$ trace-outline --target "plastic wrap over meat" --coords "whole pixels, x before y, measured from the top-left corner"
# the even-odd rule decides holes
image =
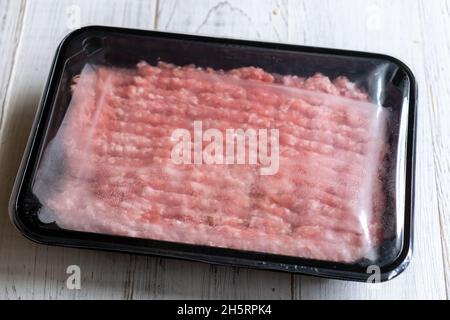
[[[72,99],[62,124],[56,135],[44,151],[33,189],[43,206],[40,211],[40,218],[48,222],[53,220],[64,229],[227,248],[328,261],[352,263],[364,258],[374,259],[389,227],[384,224],[385,200],[383,189],[386,168],[385,159],[388,148],[386,136],[388,112],[380,106],[368,102],[368,95],[342,76],[332,81],[321,73],[308,78],[268,73],[261,69],[250,67],[224,71],[160,63],[154,67],[142,61],[132,69],[88,65],[74,81]],[[243,138],[245,149],[237,148],[239,138]]]

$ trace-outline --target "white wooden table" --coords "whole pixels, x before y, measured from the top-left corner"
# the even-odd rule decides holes
[[[0,279],[0,299],[69,299],[73,298],[100,299],[204,298],[343,299],[415,298],[448,299],[450,287],[450,40],[450,1],[444,0],[297,0],[134,0],[0,0]],[[216,266],[158,258],[40,246],[25,240],[11,225],[7,212],[8,198],[57,44],[74,26],[92,24],[109,25],[212,35],[381,52],[397,56],[411,66],[418,79],[420,90],[416,186],[415,252],[413,262],[406,272],[391,282],[378,285],[358,284],[277,273]],[[82,271],[82,290],[67,290],[66,285],[66,269],[68,265],[79,265]]]

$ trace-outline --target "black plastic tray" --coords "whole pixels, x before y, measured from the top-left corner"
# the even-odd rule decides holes
[[[287,73],[297,72],[307,76],[319,71],[331,77],[344,74],[359,85],[368,88],[368,95],[375,96],[382,105],[391,109],[397,120],[396,130],[390,138],[396,145],[401,130],[406,138],[404,152],[396,151],[394,162],[401,158],[404,163],[404,181],[396,181],[396,189],[404,195],[403,227],[401,225],[400,246],[394,256],[382,257],[380,281],[390,280],[402,272],[408,265],[412,254],[413,232],[416,107],[417,101],[417,86],[413,74],[405,64],[392,57],[378,54],[301,46],[227,39],[97,26],[91,26],[74,31],[64,39],[58,48],[35,120],[10,202],[10,216],[17,228],[29,239],[44,244],[155,255],[220,264],[291,272],[338,279],[365,281],[373,274],[368,263],[345,264],[266,254],[246,252],[236,250],[107,235],[64,230],[56,226],[43,224],[36,216],[40,205],[30,189],[44,147],[54,132],[55,123],[60,123],[70,96],[67,90],[60,90],[68,87],[73,76],[79,74],[83,65],[79,56],[91,56],[91,60],[114,61],[115,65],[125,66],[132,65],[143,59],[153,63],[160,58],[181,65],[193,63],[199,66],[226,69],[249,65],[256,65],[270,72]],[[380,81],[387,90],[381,93],[371,89],[376,87],[371,81]],[[249,50],[254,53],[236,58],[236,50]],[[119,50],[101,52],[105,42]],[[377,68],[383,71],[380,77],[372,78],[367,75],[377,73]],[[382,246],[393,246],[388,241]],[[129,42],[130,38],[142,40]],[[72,64],[67,64],[69,58]],[[327,63],[323,63],[325,56]]]

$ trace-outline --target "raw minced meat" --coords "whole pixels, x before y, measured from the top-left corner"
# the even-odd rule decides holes
[[[72,100],[60,129],[45,151],[33,189],[43,205],[43,211],[50,212],[59,226],[66,229],[229,248],[331,261],[352,262],[370,255],[383,239],[382,217],[385,204],[382,186],[384,172],[383,161],[386,150],[384,109],[367,102],[368,95],[342,76],[333,81],[319,73],[309,78],[275,75],[253,67],[224,71],[197,68],[193,66],[179,67],[164,63],[153,66],[141,61],[135,68],[123,69],[100,66],[87,66],[74,83]],[[175,142],[170,139],[173,130],[183,128],[191,132],[193,121],[202,121],[203,130],[213,128],[223,132],[228,128],[257,129],[274,128],[279,130],[279,168],[274,175],[261,175],[258,170],[261,164],[176,164],[170,158]]]

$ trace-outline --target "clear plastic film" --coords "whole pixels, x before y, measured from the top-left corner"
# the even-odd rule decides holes
[[[218,71],[190,66],[180,67],[160,62],[156,67],[141,61],[136,67],[127,69],[89,65],[74,79],[72,99],[61,127],[45,152],[33,190],[44,207],[41,213],[46,221],[50,212],[59,226],[66,229],[203,245],[339,262],[354,262],[364,258],[375,259],[386,229],[382,217],[386,200],[382,188],[385,171],[385,157],[388,150],[386,126],[389,111],[367,101],[369,96],[344,77],[337,78],[333,83],[324,75],[318,74],[306,79],[288,75],[274,75],[252,66],[226,71]],[[55,166],[62,170],[55,176]]]

